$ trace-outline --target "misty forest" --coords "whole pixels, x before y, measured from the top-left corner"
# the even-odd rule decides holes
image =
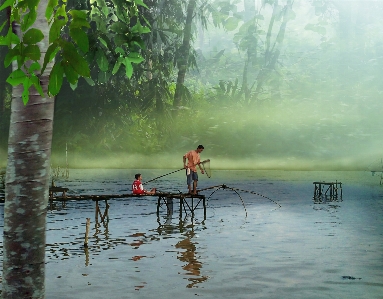
[[[321,294],[323,298],[381,298],[382,190],[364,182],[365,171],[380,172],[380,186],[383,182],[383,139],[380,132],[383,125],[383,1],[361,0],[5,0],[0,5],[0,201],[4,202],[0,224],[3,234],[0,257],[2,286],[0,292],[2,298],[52,298],[128,298],[196,297],[213,298],[280,298],[311,298]],[[206,176],[197,187],[198,177],[192,172],[185,182],[177,172],[186,169],[186,174],[197,165]],[[133,176],[142,193],[131,193]],[[204,192],[211,192],[206,205]],[[179,203],[173,215],[173,200]],[[65,170],[65,182],[58,177]],[[309,199],[314,185],[313,204]],[[228,179],[233,185],[221,184]]]
[[[97,36],[89,34],[90,54],[86,57],[91,67],[91,77],[72,84],[65,77],[61,89],[55,99],[52,152],[52,165],[63,166],[66,153],[69,158],[69,166],[74,168],[99,167],[140,167],[155,168],[178,167],[182,162],[180,155],[202,143],[205,147],[204,157],[215,158],[214,168],[293,169],[348,169],[365,170],[373,160],[380,160],[383,142],[381,137],[383,96],[383,1],[312,0],[146,0],[139,8],[149,30],[142,35],[143,44],[139,54],[143,57],[132,64],[131,77],[122,69],[116,72],[108,62],[116,54]],[[5,81],[12,69],[0,65],[0,167],[5,167],[11,109],[12,87]],[[89,10],[89,2],[85,0],[68,0],[68,7],[79,10]],[[1,62],[5,59],[8,49],[1,46]],[[99,0],[98,5],[108,7],[107,2]],[[3,20],[7,17],[4,10],[1,16]]]

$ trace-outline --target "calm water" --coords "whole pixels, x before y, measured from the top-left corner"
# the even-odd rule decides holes
[[[164,206],[157,217],[157,198],[152,197],[109,200],[108,220],[102,222],[100,217],[95,218],[95,205],[94,201],[68,202],[65,207],[58,203],[48,211],[46,262],[46,298],[279,298],[383,298],[383,187],[379,184],[380,176],[373,176],[368,172],[300,172],[266,171],[214,171],[211,179],[200,175],[199,188],[225,184],[235,189],[207,190],[202,193],[209,197],[205,220],[202,207],[196,210],[194,217],[184,212],[180,218],[178,205],[174,205],[173,215],[168,215]],[[58,181],[57,185],[70,187],[70,194],[112,194],[129,193],[135,170],[71,170],[69,181]],[[343,200],[317,204],[313,202],[314,181],[333,181],[337,180],[343,183]],[[147,188],[157,187],[161,191],[186,191],[184,175],[182,171],[148,183]],[[145,181],[167,173],[172,170],[141,170]],[[91,227],[88,251],[83,248],[86,218],[91,218]],[[100,201],[101,212],[104,213],[105,203]],[[3,214],[3,204],[0,209]]]

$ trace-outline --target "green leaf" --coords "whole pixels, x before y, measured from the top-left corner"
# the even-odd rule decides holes
[[[21,68],[25,62],[26,58],[26,56],[21,55],[17,55],[19,56],[16,56],[17,66],[19,68]]]
[[[137,41],[134,41],[130,43],[130,47],[131,45],[132,49],[134,45],[137,46],[142,49],[145,49],[145,43],[141,40]]]
[[[110,27],[111,30],[119,34],[124,34],[129,32],[130,31],[127,25],[122,22],[114,22]]]
[[[117,5],[117,6],[114,11],[116,18],[123,21],[126,23],[130,23],[130,17],[128,13],[129,13],[129,10],[125,9],[120,5]],[[131,7],[131,9],[135,9],[137,8]]]
[[[95,86],[95,82],[90,78],[84,77],[86,78],[84,78],[87,83],[91,86]]]
[[[125,66],[126,72],[126,76],[130,79],[133,73],[133,68],[131,63],[128,57],[126,57],[123,62]]]
[[[98,65],[100,69],[100,70],[105,72],[107,71],[109,67],[109,63],[107,58],[102,50],[98,50],[96,53],[96,60]]]
[[[61,62],[57,62],[53,67],[51,72],[50,75],[48,87],[49,93],[54,96],[58,94],[58,93],[61,88],[63,80],[63,76],[64,72]]]
[[[224,26],[227,31],[233,31],[238,28],[239,21],[238,19],[233,17],[230,17],[224,22]]]
[[[99,36],[98,39],[102,44],[103,45],[106,47],[108,47],[107,43],[104,38]]]
[[[16,60],[18,56],[20,56],[19,44],[12,49],[8,50],[8,51],[5,57],[4,62],[4,66],[7,67],[15,60]]]
[[[145,60],[139,53],[133,52],[128,55],[129,59],[132,63],[139,63]]]
[[[20,43],[20,39],[19,38],[15,33],[11,32],[10,37],[9,35],[11,42],[11,44],[18,44]],[[7,35],[8,37],[8,34]]]
[[[32,10],[36,10],[37,7],[40,1],[41,0],[28,0],[27,3],[29,9]]]
[[[8,76],[8,77],[6,81],[7,82],[13,86],[16,86],[23,83],[24,81],[28,79],[28,78],[24,72],[22,70],[18,69],[14,71]]]
[[[40,59],[41,55],[40,48],[36,45],[28,45],[28,46],[24,48],[23,53],[24,56],[29,58],[34,61],[36,61]]]
[[[2,31],[6,24],[7,25],[9,21],[10,20],[5,20],[1,26],[0,27],[0,32],[2,32]]]
[[[138,19],[137,22],[131,29],[131,32],[134,33],[142,34],[150,32],[150,29],[148,27],[144,26],[143,27]]]
[[[70,86],[73,91],[77,88],[78,84],[78,82],[74,83],[76,84],[71,84],[70,82]]]
[[[54,9],[56,8],[58,4],[58,0],[49,0],[48,3],[45,14],[45,16],[47,20],[51,20],[52,16],[53,16]]]
[[[98,81],[101,83],[107,83],[109,81],[111,74],[110,72],[99,72],[98,77]]]
[[[88,35],[81,29],[77,28],[73,28],[71,29],[70,30],[70,35],[72,38],[76,43],[81,50],[85,53],[87,53],[89,50],[89,42]]]
[[[73,19],[82,19],[87,20],[88,17],[86,12],[82,10],[71,10],[70,9],[69,14],[72,15]]]
[[[0,36],[0,45],[4,46],[8,45],[8,39],[6,37]]]
[[[13,5],[14,1],[15,0],[7,0],[3,3],[4,4],[0,6],[0,11],[1,11],[8,7]]]
[[[116,46],[121,46],[127,43],[128,41],[127,37],[123,34],[116,34],[114,38],[114,43],[115,41]]]
[[[64,62],[63,65],[64,70],[65,74],[65,75],[67,79],[70,84],[76,84],[78,80],[78,74],[68,62]]]
[[[141,0],[134,0],[134,2],[138,5],[140,5],[148,9],[149,9],[145,3]]]
[[[41,30],[35,28],[31,28],[24,34],[23,39],[23,43],[26,44],[35,44],[43,40],[44,36]]]
[[[62,28],[65,26],[66,22],[65,20],[57,19],[55,19],[51,26],[49,33],[49,43],[53,43],[60,35]]]
[[[83,19],[76,19],[72,20],[70,24],[70,28],[81,28],[83,27],[90,28],[90,25],[88,21]]]
[[[108,16],[109,12],[109,10],[104,0],[97,0],[98,7],[99,7],[102,12],[105,16]]]
[[[66,11],[66,6],[67,5],[63,4],[57,8],[55,15],[55,19],[62,19],[66,22],[68,21],[68,17]]]
[[[47,65],[56,55],[59,50],[58,46],[55,42],[48,47],[48,48],[46,53],[44,57],[43,68],[42,66],[41,74],[43,74]]]
[[[33,62],[28,69],[29,74],[30,73],[33,73],[34,71],[39,70],[41,69],[41,65],[37,62]]]
[[[36,10],[31,10],[22,18],[21,25],[21,29],[22,31],[26,31],[29,27],[33,25],[36,20],[37,16],[37,14]]]
[[[93,16],[93,22],[97,23],[96,24],[96,28],[97,26],[98,31],[102,32],[106,34],[108,31],[108,29],[105,22],[104,23],[104,19],[100,16]]]
[[[119,53],[124,55],[125,53],[125,49],[124,51],[121,47],[117,47],[115,50],[115,53]]]
[[[69,43],[65,43],[63,49],[63,56],[71,65],[76,72],[81,76],[86,77],[90,77],[90,71],[88,63],[84,58],[83,56],[79,55],[73,44]]]
[[[29,99],[29,88],[31,85],[31,84],[28,79],[24,82],[23,81],[23,86],[22,99],[25,106],[28,103]]]
[[[119,57],[116,62],[113,68],[112,73],[114,76],[117,73],[124,59],[125,58]]]
[[[146,26],[142,27],[142,30],[140,32],[140,34],[143,34],[151,32],[150,28]]]
[[[36,75],[32,74],[30,78],[30,80],[36,89],[42,97],[44,97],[44,93],[41,86],[40,81],[38,77]]]
[[[98,38],[101,43],[107,48],[108,48],[109,51],[114,52],[114,50],[116,47],[114,41],[114,35],[111,35],[109,39],[109,37],[109,36],[102,33],[101,32]],[[113,39],[113,43],[110,39],[111,38]]]

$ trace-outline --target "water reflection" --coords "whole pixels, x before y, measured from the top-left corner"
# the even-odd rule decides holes
[[[193,227],[195,226],[191,225],[186,233],[182,234],[186,237],[177,243],[175,247],[183,250],[178,253],[177,259],[181,261],[187,263],[181,268],[186,271],[185,275],[190,276],[194,276],[186,278],[189,282],[186,287],[188,288],[192,288],[201,283],[207,280],[209,277],[205,275],[201,275],[202,262],[197,259],[201,258],[198,256],[197,247],[198,242],[193,242],[192,238],[196,236]]]
[[[108,200],[109,205],[107,215],[104,199],[99,202],[100,211],[96,213],[94,200],[68,201],[64,207],[58,202],[53,210],[48,210],[47,220],[46,281],[47,298],[110,298],[111,289],[115,298],[162,298],[173,297],[189,299],[197,297],[210,298],[244,298],[269,298],[273,291],[277,297],[292,298],[312,298],[313,293],[322,298],[336,297],[343,298],[359,297],[382,298],[382,206],[383,190],[376,181],[367,186],[351,185],[351,178],[359,184],[361,173],[350,178],[350,173],[298,173],[286,173],[274,172],[276,180],[256,179],[253,172],[243,173],[238,178],[231,172],[210,184],[216,185],[228,180],[242,190],[254,190],[281,203],[282,208],[275,210],[274,203],[241,193],[248,212],[247,222],[243,224],[243,207],[236,194],[225,192],[207,200],[207,216],[206,221],[202,207],[191,213],[180,215],[178,201],[169,212],[165,205],[156,213],[157,199],[151,197],[139,199],[118,199]],[[313,183],[319,176],[334,181],[338,177],[346,184],[343,201],[324,197],[317,202],[313,198]],[[70,189],[76,194],[86,192],[93,195],[93,188],[99,188],[101,182],[97,181],[84,185],[83,180],[79,183],[73,181]],[[114,194],[123,184],[111,180],[109,186],[105,183],[104,194]],[[86,218],[90,218],[89,247],[84,248]],[[4,210],[0,204],[0,216]],[[4,226],[0,217],[0,227]]]
[[[192,288],[208,279],[209,277],[205,275],[201,275],[202,262],[198,260],[199,258],[196,245],[199,243],[192,240],[197,237],[195,230],[195,226],[200,224],[205,225],[205,219],[200,223],[194,218],[195,214],[193,213],[187,213],[183,218],[181,212],[178,218],[173,219],[173,203],[166,205],[166,215],[161,219],[159,212],[157,215],[157,221],[159,225],[157,231],[159,235],[168,235],[182,233],[185,238],[175,244],[175,248],[180,249],[177,255],[177,259],[185,263],[181,268],[187,272],[183,274],[189,277],[186,278],[190,282],[185,286],[188,288]],[[176,223],[172,223],[175,219]],[[206,216],[205,212],[203,216]]]

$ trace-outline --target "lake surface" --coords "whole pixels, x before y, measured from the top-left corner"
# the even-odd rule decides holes
[[[47,225],[46,272],[46,298],[274,298],[383,298],[383,188],[380,184],[380,174],[373,176],[368,172],[215,171],[211,179],[200,175],[199,189],[226,184],[227,189],[209,189],[202,192],[207,198],[206,218],[201,204],[193,215],[184,211],[180,218],[178,200],[174,205],[173,213],[169,214],[164,204],[157,215],[157,197],[147,197],[109,200],[108,217],[103,220],[95,212],[95,201],[72,201],[63,206],[60,202],[48,209]],[[130,193],[135,170],[70,170],[69,180],[57,180],[55,184],[70,188],[69,194],[115,194]],[[313,200],[314,181],[336,181],[343,182],[343,194],[341,199],[319,203]],[[147,183],[146,188],[156,187],[161,191],[186,192],[186,182],[183,170]],[[169,170],[141,170],[144,182],[173,171]],[[91,220],[88,250],[83,248],[86,218]],[[100,201],[101,214],[105,212],[105,201]],[[3,204],[0,209],[3,215]]]

